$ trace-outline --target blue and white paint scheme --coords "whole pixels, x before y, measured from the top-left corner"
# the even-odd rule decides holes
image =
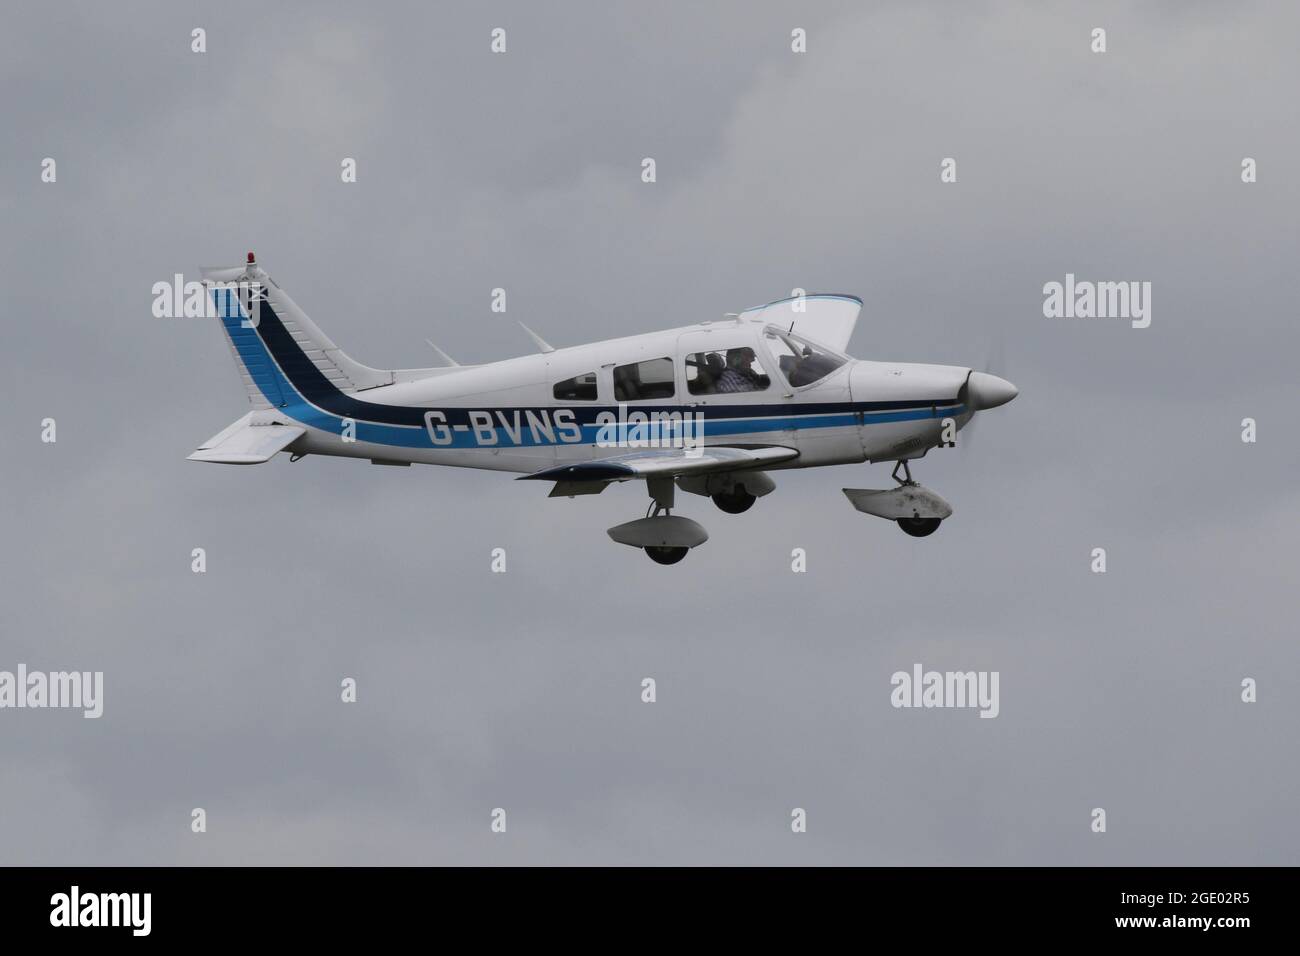
[[[722,510],[739,514],[776,487],[768,471],[874,461],[896,461],[900,487],[888,491],[844,490],[858,510],[895,520],[914,537],[931,533],[951,510],[940,497],[912,482],[907,462],[949,442],[977,411],[1010,402],[1018,390],[1006,380],[964,367],[855,360],[844,352],[862,307],[861,299],[847,295],[805,295],[766,304],[716,321],[567,348],[553,348],[530,331],[541,352],[486,364],[381,371],[349,358],[279,287],[249,253],[247,265],[203,271],[253,410],[199,447],[191,460],[236,464],[264,463],[277,453],[354,457],[388,465],[435,464],[513,472],[526,479],[553,482],[552,497],[600,493],[613,481],[644,480],[651,499],[650,516],[609,530],[613,539],[643,549],[659,563],[674,563],[708,537],[698,523],[672,513],[675,490],[712,497]]]

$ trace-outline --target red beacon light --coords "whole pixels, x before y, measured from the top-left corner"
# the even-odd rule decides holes
[[[255,253],[251,251],[247,253],[247,264],[255,264]]]

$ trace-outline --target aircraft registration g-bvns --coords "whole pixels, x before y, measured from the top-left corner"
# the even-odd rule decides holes
[[[388,465],[431,464],[498,470],[553,483],[551,497],[599,494],[612,482],[644,480],[651,501],[646,516],[608,530],[613,541],[641,548],[657,563],[674,564],[709,537],[701,524],[672,512],[676,490],[710,497],[721,510],[738,515],[776,487],[768,471],[862,462],[895,461],[893,490],[843,489],[856,510],[895,521],[907,534],[930,535],[953,510],[940,496],[914,482],[907,462],[952,439],[977,411],[1001,406],[1017,396],[1017,388],[1003,378],[964,367],[855,360],[844,353],[863,302],[848,295],[807,295],[759,306],[718,321],[555,350],[530,331],[541,352],[477,366],[455,364],[424,369],[380,370],[357,363],[333,343],[257,264],[251,252],[246,265],[202,272],[255,409],[201,445],[189,459],[234,464],[263,463],[279,452],[357,457]]]

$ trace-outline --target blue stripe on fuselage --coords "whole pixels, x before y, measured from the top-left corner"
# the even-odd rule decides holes
[[[269,403],[302,424],[338,435],[344,418],[354,421],[357,441],[401,447],[446,449],[594,445],[611,429],[641,429],[639,436],[660,437],[682,435],[680,418],[661,423],[605,425],[594,421],[602,413],[618,415],[619,406],[540,406],[481,409],[495,417],[500,413],[515,427],[494,427],[495,444],[479,442],[469,420],[469,408],[431,408],[387,405],[362,401],[338,390],[302,351],[267,300],[260,301],[258,328],[245,327],[231,289],[212,290],[221,319],[244,367]],[[810,403],[806,405],[745,405],[680,407],[626,406],[626,412],[642,412],[649,416],[703,414],[705,438],[819,428],[854,427],[860,414],[865,425],[959,416],[965,409],[952,399],[934,401],[904,401],[856,403]],[[529,427],[527,411],[553,422],[551,414],[559,410],[571,411],[582,435],[576,441],[549,440]],[[425,411],[443,412],[452,435],[450,443],[435,445],[424,423]],[[225,307],[217,297],[222,291],[229,299]]]

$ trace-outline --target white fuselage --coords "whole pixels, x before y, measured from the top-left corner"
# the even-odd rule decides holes
[[[781,446],[796,449],[800,457],[776,467],[802,467],[919,457],[939,442],[944,419],[953,419],[959,429],[970,416],[958,397],[969,368],[853,360],[836,354],[833,361],[842,363],[811,384],[792,384],[783,372],[780,333],[762,322],[738,320],[710,323],[529,355],[484,365],[441,369],[426,377],[358,390],[340,391],[320,376],[307,353],[294,354],[294,337],[263,319],[260,329],[280,380],[272,414],[307,428],[293,452],[364,458],[387,463],[421,463],[532,473],[564,463],[588,461],[617,454],[630,435],[663,439],[682,421],[702,423],[704,445]],[[767,385],[727,394],[701,390],[689,357],[724,354],[752,348],[756,366],[766,371]],[[636,384],[646,394],[633,394],[625,368],[664,369],[661,381]],[[609,427],[609,421],[631,423],[632,432]],[[566,392],[561,384],[582,382]]]

